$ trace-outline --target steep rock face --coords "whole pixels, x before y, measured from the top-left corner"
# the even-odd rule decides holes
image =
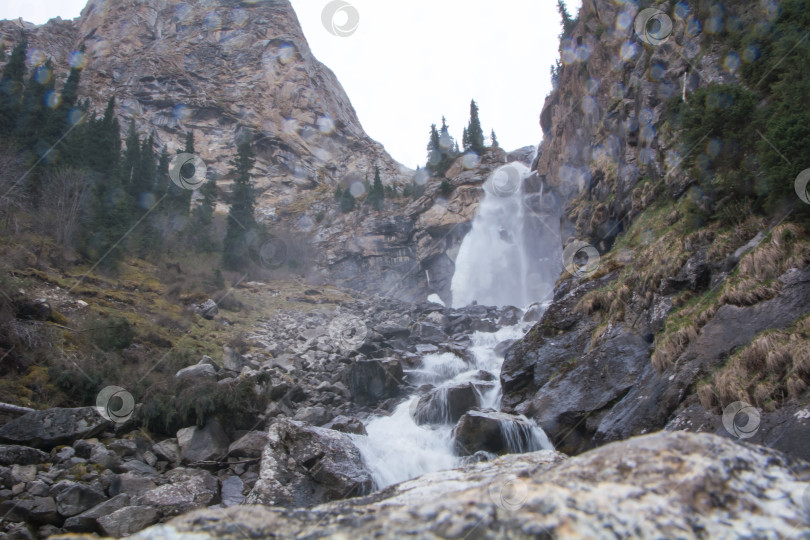
[[[192,536],[196,538],[289,537],[325,538],[349,536],[355,538],[401,537],[486,538],[597,538],[609,531],[620,537],[649,538],[676,537],[695,538],[736,537],[743,533],[755,537],[791,537],[808,526],[808,485],[810,465],[765,448],[735,442],[705,434],[661,433],[612,444],[568,460],[553,450],[506,456],[493,461],[431,474],[402,483],[366,497],[326,504],[305,511],[254,506],[198,511],[132,536],[138,540]]]
[[[350,174],[364,175],[379,165],[386,177],[398,181],[407,170],[386,154],[383,146],[367,137],[347,96],[333,73],[313,57],[289,1],[247,2],[224,0],[213,2],[91,0],[76,21],[53,20],[37,27],[16,21],[0,21],[0,36],[12,47],[24,31],[31,50],[38,50],[55,62],[58,74],[66,73],[69,55],[83,44],[86,48],[81,85],[82,97],[90,97],[94,110],[102,110],[107,100],[115,95],[123,127],[133,117],[141,132],[155,132],[157,147],[168,146],[170,152],[182,146],[185,132],[194,131],[196,149],[214,175],[226,179],[236,146],[235,141],[246,128],[255,131],[257,164],[254,173],[259,217],[274,218],[299,199],[302,192],[324,184],[333,185]]]
[[[808,459],[807,431],[807,374],[798,368],[773,385],[785,388],[782,397],[773,399],[765,382],[756,389],[763,397],[749,395],[744,370],[721,388],[714,377],[762,333],[775,330],[789,332],[807,312],[807,238],[801,227],[763,218],[760,230],[743,230],[722,246],[715,240],[723,231],[711,222],[685,227],[678,203],[689,199],[717,210],[723,203],[688,191],[699,181],[693,171],[681,165],[690,152],[706,152],[702,147],[682,148],[667,113],[667,100],[687,99],[697,89],[713,83],[739,84],[738,73],[723,61],[731,45],[705,28],[709,13],[692,2],[680,3],[678,10],[658,5],[673,24],[669,39],[655,47],[643,42],[633,28],[642,5],[598,0],[585,0],[576,23],[561,43],[562,64],[555,89],[547,98],[540,119],[544,137],[535,166],[536,178],[567,206],[561,221],[563,244],[579,240],[594,246],[603,260],[596,273],[574,276],[565,271],[556,285],[554,301],[531,332],[507,351],[501,376],[505,408],[534,417],[561,451],[577,453],[597,445],[660,429],[707,431],[730,436],[722,421],[723,408],[735,401],[751,401],[759,411],[757,430],[751,439]],[[725,2],[724,17],[754,26],[763,14],[744,2]],[[783,369],[780,363],[754,363],[753,374]],[[797,329],[789,339],[806,343],[806,332]],[[762,356],[786,355],[769,345]],[[788,247],[782,239],[788,233],[797,239]],[[748,290],[739,282],[750,279]]]

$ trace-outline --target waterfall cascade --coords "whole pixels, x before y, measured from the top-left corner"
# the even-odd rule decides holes
[[[471,230],[464,239],[459,250],[451,285],[453,307],[462,307],[474,302],[484,305],[525,307],[533,302],[545,300],[550,294],[561,267],[559,225],[559,209],[553,194],[545,193],[542,182],[527,183],[527,179],[534,178],[528,167],[517,161],[500,167],[492,173],[483,186],[485,193],[473,222]]]
[[[452,306],[466,306],[474,301],[484,305],[526,307],[534,302],[546,300],[561,269],[558,204],[552,194],[544,192],[543,184],[521,163],[511,163],[498,168],[484,183],[485,194],[469,232],[461,244],[452,281]],[[357,435],[353,437],[379,489],[429,472],[458,466],[466,460],[457,454],[453,437],[454,421],[449,388],[468,383],[473,385],[478,410],[499,410],[501,395],[499,380],[502,358],[495,354],[495,347],[504,340],[521,338],[530,326],[525,323],[490,332],[475,332],[472,336],[472,362],[466,361],[451,353],[429,354],[423,357],[420,367],[407,372],[413,385],[434,385],[432,399],[437,401],[427,422],[417,423],[414,413],[422,396],[416,394],[397,406],[390,416],[375,417],[366,424],[367,436]],[[553,448],[542,429],[524,417],[515,418],[504,414],[498,425],[508,452],[522,452]]]

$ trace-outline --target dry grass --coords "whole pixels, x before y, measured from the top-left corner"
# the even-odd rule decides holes
[[[767,411],[772,411],[785,400],[802,398],[810,385],[810,313],[795,323],[791,329],[780,331],[769,331],[756,338],[752,343],[729,358],[725,366],[716,372],[708,386],[721,407],[738,400],[749,402]],[[707,409],[712,408],[717,402],[701,396],[701,404]],[[708,389],[699,387],[699,395],[709,393]]]

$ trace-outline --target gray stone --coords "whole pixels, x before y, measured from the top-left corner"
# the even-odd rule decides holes
[[[213,320],[218,313],[218,307],[216,302],[211,299],[207,299],[204,303],[200,304],[196,307],[196,311],[205,319],[209,320]]]
[[[411,414],[417,425],[430,424],[455,423],[467,412],[479,405],[478,393],[472,383],[468,382],[449,386],[435,388],[419,399]]]
[[[97,520],[99,526],[103,534],[118,538],[130,535],[139,531],[157,522],[160,517],[156,509],[146,506],[131,506],[122,508],[102,517]]]
[[[247,498],[247,503],[295,507],[310,506],[323,502],[366,494],[371,490],[373,483],[370,475],[364,466],[361,455],[349,435],[335,431],[311,426],[287,419],[274,422],[268,433],[268,442],[262,458],[260,477]]]
[[[810,477],[809,464],[763,447],[738,443],[711,434],[659,433],[610,444],[569,459],[551,450],[503,457],[492,461],[428,474],[366,497],[291,512],[276,508],[239,506],[221,510],[203,510],[171,520],[161,534],[195,533],[215,537],[232,537],[235,522],[244,538],[326,538],[597,538],[609,534],[621,538],[664,538],[687,537],[724,538],[792,538],[807,526],[807,511],[800,496]]]
[[[122,508],[129,504],[130,497],[126,494],[119,494],[78,515],[70,517],[65,520],[63,527],[67,532],[100,532],[98,525],[98,519]]]
[[[11,470],[11,478],[13,483],[26,482],[32,482],[36,477],[37,469],[36,465],[12,465]]]
[[[304,422],[316,426],[321,426],[330,420],[331,416],[323,406],[314,406],[312,407],[303,407],[297,410],[294,416],[294,420]]]
[[[181,453],[180,448],[175,438],[171,438],[157,443],[152,446],[152,450],[157,457],[168,462],[173,465],[179,464],[181,460]]]
[[[198,365],[208,365],[212,366],[217,372],[219,370],[219,366],[216,363],[210,356],[206,355],[204,355],[200,361],[199,360]]]
[[[27,522],[37,524],[45,524],[60,525],[62,522],[58,512],[56,503],[52,497],[35,497],[32,499],[19,499],[0,502],[0,515],[5,520],[13,522]]]
[[[101,416],[95,407],[84,407],[82,408],[56,408],[31,412],[14,419],[0,427],[0,442],[19,444],[36,448],[49,449],[62,444],[71,444],[76,440],[82,438],[91,438],[113,424]]]
[[[28,465],[44,463],[49,460],[49,455],[39,450],[25,446],[15,445],[0,445],[0,466],[23,465]]]
[[[495,454],[501,454],[534,451],[552,447],[541,433],[537,429],[534,423],[524,417],[496,411],[470,411],[463,415],[453,430],[453,436],[457,452],[461,455],[472,455],[478,452],[485,452]]]
[[[243,494],[244,484],[242,480],[237,476],[231,476],[222,481],[221,492],[221,498],[223,506],[228,507],[243,504],[245,500],[245,495]]]
[[[325,428],[347,433],[363,435],[367,435],[367,433],[364,425],[361,421],[354,418],[350,418],[346,416],[340,415],[323,426]]]
[[[107,498],[101,490],[91,485],[79,484],[75,484],[62,491],[56,497],[56,502],[58,513],[65,517],[75,516],[101,503]]]
[[[167,473],[166,478],[168,483],[143,493],[132,500],[134,504],[150,506],[158,509],[162,516],[179,514],[197,508],[215,504],[219,499],[219,488],[217,479],[207,471],[198,469],[191,469],[177,468]]]
[[[213,366],[206,364],[196,364],[179,370],[176,374],[175,377],[179,379],[203,379],[216,380],[216,371]]]
[[[237,373],[241,372],[243,368],[248,366],[246,359],[236,351],[227,345],[223,347],[223,354],[222,361],[224,369]]]
[[[156,487],[156,481],[159,479],[155,476],[143,476],[132,473],[127,473],[118,475],[111,479],[108,493],[112,496],[120,494],[125,494],[134,497]]]
[[[259,458],[262,454],[267,442],[267,433],[260,431],[251,431],[243,436],[239,439],[231,444],[228,449],[228,456],[236,458]]]
[[[119,468],[120,471],[124,473],[131,472],[140,475],[156,475],[159,473],[154,468],[142,461],[133,459],[122,463]]]
[[[404,376],[401,364],[395,360],[367,360],[354,362],[345,370],[344,381],[355,403],[373,405],[385,399],[399,396],[401,392],[401,386]]]
[[[182,462],[191,463],[221,460],[226,456],[230,442],[218,420],[210,417],[206,422],[205,426],[201,428],[196,426],[179,430],[177,434],[177,439],[181,452]]]
[[[138,452],[138,446],[134,441],[126,439],[116,439],[105,446],[121,457],[126,457],[135,456]]]

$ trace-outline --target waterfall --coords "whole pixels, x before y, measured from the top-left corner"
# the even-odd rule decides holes
[[[546,189],[543,181],[523,164],[510,163],[495,170],[484,183],[485,193],[471,227],[460,247],[451,284],[453,307],[463,307],[475,301],[485,305],[526,307],[534,302],[546,300],[561,269],[561,246],[559,230],[560,209],[555,196]],[[398,405],[391,415],[371,418],[366,424],[367,435],[351,435],[378,489],[433,471],[456,467],[470,460],[457,454],[453,437],[454,421],[458,417],[450,402],[450,389],[471,384],[477,410],[499,411],[501,403],[500,372],[503,358],[495,354],[495,347],[503,341],[522,338],[530,325],[521,323],[492,332],[475,331],[471,337],[472,362],[448,352],[424,355],[418,368],[405,371],[414,386],[431,385],[433,389],[428,402],[432,408],[419,413],[421,395],[415,394]],[[510,452],[524,452],[553,448],[543,430],[525,417],[496,413],[496,418],[504,446]],[[479,451],[475,456],[495,457],[487,452]],[[434,294],[429,300],[442,303]],[[465,387],[466,399],[470,399],[469,388]]]
[[[451,281],[452,303],[453,307],[463,307],[475,301],[480,304],[500,306],[509,305],[524,307],[535,301],[543,300],[550,294],[561,264],[553,260],[560,247],[558,206],[553,194],[545,194],[542,181],[527,187],[527,178],[536,178],[526,166],[517,161],[497,168],[484,183],[484,194],[470,231],[463,240],[455,263],[455,272]]]

